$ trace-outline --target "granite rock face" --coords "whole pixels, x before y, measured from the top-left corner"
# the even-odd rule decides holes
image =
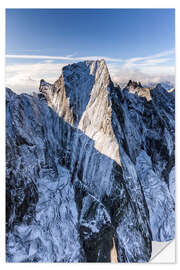
[[[105,62],[101,61],[86,61],[64,67],[61,76],[53,85],[41,80],[40,86],[40,94],[32,96],[25,94],[17,95],[10,90],[6,88],[6,196],[7,204],[6,217],[7,221],[6,226],[7,237],[6,256],[8,262],[110,262],[110,254],[114,241],[116,248],[118,262],[148,262],[151,256],[151,241],[168,241],[174,238],[175,176],[174,159],[174,91],[168,92],[159,85],[153,89],[143,88],[141,84],[130,81],[126,88],[122,90],[112,82]]]
[[[127,167],[127,161],[122,157],[129,156],[133,169],[134,175],[130,174],[133,178],[137,177],[140,183],[147,205],[149,211],[150,223],[152,234],[152,239],[155,241],[167,241],[174,238],[175,220],[174,208],[175,206],[174,189],[174,172],[173,174],[175,160],[174,137],[175,128],[174,117],[174,100],[171,95],[159,85],[154,89],[151,89],[151,100],[147,100],[146,98],[141,98],[129,92],[128,87],[121,91],[115,88],[112,92],[113,120],[114,133],[115,132],[119,145],[120,155],[122,162],[122,167]],[[129,176],[127,179],[129,183]]]

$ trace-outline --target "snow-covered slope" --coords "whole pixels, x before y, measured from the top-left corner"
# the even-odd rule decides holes
[[[7,261],[15,262],[86,262],[97,262],[110,261],[110,253],[114,241],[116,248],[118,262],[147,262],[151,256],[151,241],[168,241],[174,238],[175,173],[174,160],[174,92],[168,92],[159,85],[153,89],[143,88],[140,83],[131,82],[122,90],[112,83],[105,61],[100,61],[86,61],[64,67],[60,77],[53,85],[41,80],[39,96],[32,96],[23,94],[17,95],[7,88],[7,110],[6,116],[7,148]]]

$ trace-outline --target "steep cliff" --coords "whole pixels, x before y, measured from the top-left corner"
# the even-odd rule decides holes
[[[112,108],[110,98],[110,90],[113,86],[105,61],[101,60],[102,61],[87,61],[65,66],[62,70],[62,73],[59,79],[52,85],[41,79],[40,87],[40,91],[46,98],[49,104],[58,114],[58,115],[63,117],[66,122],[81,129],[84,133],[95,141],[95,148],[104,154],[113,159],[120,164],[118,145],[112,128],[111,119],[111,114]]]

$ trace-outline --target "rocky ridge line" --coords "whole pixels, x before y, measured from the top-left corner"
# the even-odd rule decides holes
[[[114,241],[117,252],[117,258],[119,262],[147,262],[151,257],[151,241],[168,241],[174,238],[175,177],[174,114],[175,107],[174,100],[174,91],[169,93],[160,85],[153,89],[144,90],[141,84],[131,82],[122,90],[112,84],[105,61],[86,61],[64,67],[60,78],[52,85],[41,80],[40,96],[17,95],[7,88],[7,111],[6,115],[7,133],[7,185],[7,261],[15,262],[81,262],[110,262],[110,252]],[[150,91],[151,99],[141,93]]]

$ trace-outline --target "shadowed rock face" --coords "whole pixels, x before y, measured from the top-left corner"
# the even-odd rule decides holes
[[[114,132],[118,141],[124,179],[129,183],[131,179],[138,178],[148,207],[153,241],[167,241],[174,238],[174,207],[175,199],[171,191],[171,182],[174,187],[174,162],[175,158],[174,145],[174,104],[168,92],[160,86],[150,91],[152,100],[148,102],[145,98],[141,98],[131,93],[126,89],[122,92],[117,89],[112,90],[113,122]]]
[[[87,61],[65,67],[59,79],[52,85],[42,80],[40,86],[40,96],[30,96],[25,94],[17,95],[9,89],[6,90],[6,154],[7,164],[6,168],[7,232],[7,249],[6,256],[8,262],[109,262],[114,239],[117,252],[117,258],[119,262],[147,262],[151,256],[151,241],[167,241],[174,238],[174,101],[173,92],[169,93],[160,86],[150,91],[151,100],[141,97],[136,92],[132,93],[127,86],[123,91],[113,85],[105,61]],[[138,83],[137,87],[144,88]]]

